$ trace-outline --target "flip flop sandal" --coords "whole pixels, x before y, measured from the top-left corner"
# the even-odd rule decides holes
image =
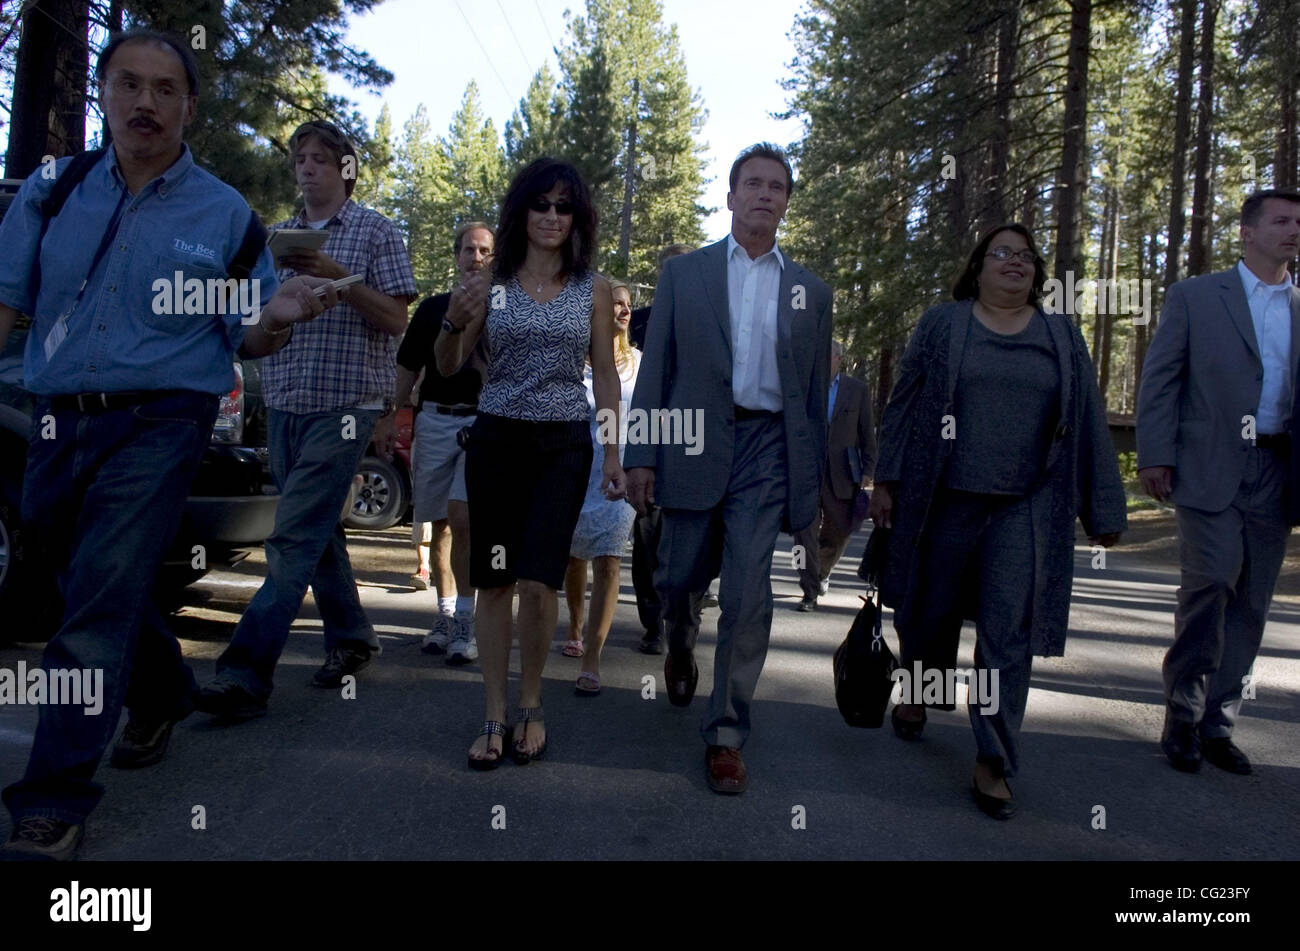
[[[519,765],[525,765],[534,760],[541,759],[547,748],[549,736],[538,750],[530,754],[522,748],[522,744],[526,742],[526,729],[529,722],[544,723],[544,708],[540,705],[531,708],[517,707],[517,719],[516,726],[523,726],[524,730],[522,739],[511,744],[511,755],[515,763]]]
[[[575,686],[575,694],[580,697],[594,697],[599,695],[601,691],[600,679],[598,675],[587,672],[583,672],[578,675]]]
[[[489,736],[498,735],[502,737],[503,749],[499,751],[491,748],[490,743],[485,757],[479,759],[469,756],[468,763],[470,768],[479,771],[489,771],[498,767],[503,757],[504,749],[508,735],[506,724],[500,721],[494,721],[488,720],[478,736],[488,735]]]
[[[579,658],[583,657],[585,653],[585,649],[581,640],[570,640],[565,643],[561,649],[561,653],[565,656],[573,658]]]

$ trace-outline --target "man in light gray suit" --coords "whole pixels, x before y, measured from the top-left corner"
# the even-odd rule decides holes
[[[676,707],[689,705],[698,679],[689,599],[720,572],[718,639],[714,667],[714,689],[701,731],[706,743],[706,774],[710,788],[719,793],[742,793],[748,778],[740,751],[750,731],[750,706],[765,659],[773,610],[770,576],[773,549],[779,532],[803,530],[816,516],[825,455],[832,313],[831,290],[819,279],[783,255],[774,240],[794,183],[789,162],[780,148],[762,142],[743,151],[731,168],[727,204],[733,215],[731,233],[725,240],[667,262],[658,284],[632,405],[632,414],[665,411],[702,416],[703,445],[636,444],[630,430],[625,455],[630,501],[643,515],[656,502],[663,507],[663,523],[655,585],[662,598],[668,647],[665,670],[669,699]]]
[[[1240,229],[1244,258],[1231,270],[1180,281],[1168,288],[1159,326],[1144,363],[1138,402],[1137,427],[1139,476],[1146,491],[1158,500],[1172,497],[1176,507],[1181,567],[1173,643],[1163,663],[1166,710],[1161,746],[1175,768],[1189,773],[1198,770],[1202,757],[1232,773],[1249,774],[1250,761],[1230,739],[1258,649],[1291,524],[1292,429],[1298,422],[1294,407],[1300,344],[1300,296],[1286,267],[1300,248],[1300,193],[1271,190],[1252,194],[1243,204]]]

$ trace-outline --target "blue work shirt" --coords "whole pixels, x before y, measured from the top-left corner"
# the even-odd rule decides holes
[[[41,248],[41,283],[37,299],[32,301],[30,283],[41,221],[40,202],[51,193],[55,180],[38,170],[25,181],[0,224],[0,302],[33,318],[24,355],[24,387],[39,396],[180,388],[219,395],[230,391],[234,385],[233,358],[247,328],[237,305],[208,309],[209,294],[186,305],[183,292],[187,282],[226,278],[227,268],[243,240],[252,213],[240,194],[195,164],[188,145],[174,164],[134,196],[128,193],[112,146],[68,197],[59,215],[51,220]],[[76,297],[102,239],[125,193],[119,226],[68,321],[67,336],[47,361],[43,342]],[[260,282],[257,295],[244,288],[246,300],[264,305],[279,287],[269,250],[264,248],[251,276]],[[180,271],[181,298],[171,289]],[[60,173],[71,158],[55,163]]]

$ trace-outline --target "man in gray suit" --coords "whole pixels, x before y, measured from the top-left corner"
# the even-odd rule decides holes
[[[1250,761],[1230,739],[1258,649],[1292,520],[1287,509],[1295,397],[1300,340],[1300,296],[1286,267],[1300,248],[1300,193],[1272,190],[1252,194],[1243,204],[1240,229],[1244,258],[1231,270],[1180,281],[1168,288],[1159,326],[1144,363],[1138,402],[1137,429],[1139,476],[1145,490],[1157,500],[1174,499],[1180,546],[1181,578],[1175,615],[1175,639],[1163,663],[1166,710],[1161,746],[1176,770],[1196,772],[1202,757],[1232,773],[1249,774]]]
[[[859,490],[865,489],[874,469],[876,446],[870,397],[866,383],[841,373],[842,347],[838,340],[832,342],[828,415],[828,444],[826,466],[820,492],[820,518],[795,535],[797,565],[803,597],[796,610],[815,611],[818,597],[829,590],[829,577],[845,549],[852,531],[852,517]]]
[[[815,518],[825,455],[832,310],[831,290],[819,279],[784,256],[774,240],[794,183],[789,162],[780,149],[764,142],[743,151],[731,168],[727,203],[734,216],[727,239],[667,262],[657,288],[644,353],[632,402],[632,414],[666,411],[702,418],[702,446],[635,443],[630,429],[625,455],[630,501],[643,514],[658,501],[664,512],[655,585],[661,594],[668,645],[665,672],[670,703],[688,706],[698,679],[689,601],[720,571],[720,611],[712,697],[700,732],[707,743],[706,768],[709,787],[718,793],[742,793],[748,778],[740,751],[750,731],[750,705],[766,655],[772,616],[771,561],[778,532],[803,530]]]

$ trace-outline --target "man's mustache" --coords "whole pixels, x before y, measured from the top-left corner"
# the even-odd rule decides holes
[[[153,120],[144,116],[140,116],[130,120],[127,125],[131,128],[138,128],[147,129],[153,131],[161,131],[161,126]]]

